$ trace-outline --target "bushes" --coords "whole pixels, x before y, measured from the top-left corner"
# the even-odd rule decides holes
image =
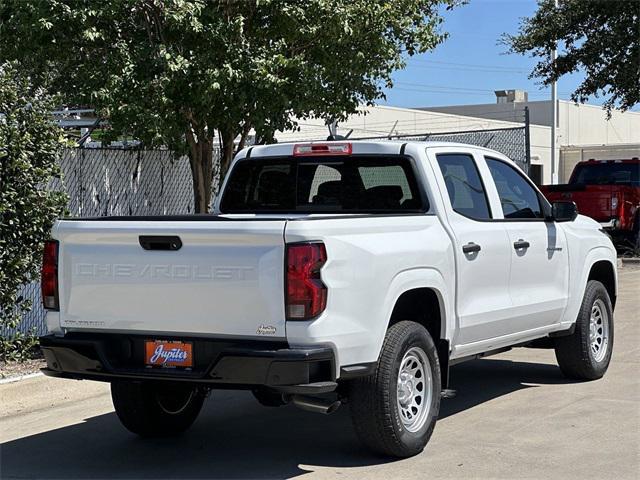
[[[67,198],[65,193],[51,191],[47,188],[52,179],[60,174],[56,161],[64,142],[61,129],[51,121],[52,99],[40,91],[31,88],[28,78],[20,75],[14,63],[0,64],[0,327],[11,330],[18,326],[23,312],[31,308],[30,301],[18,295],[20,286],[38,279],[43,241],[48,238],[53,222],[64,210]],[[25,336],[19,335],[10,340],[21,350],[32,349],[32,342],[24,341]],[[2,351],[12,351],[4,339]]]
[[[21,333],[23,332],[16,332],[15,334],[7,338],[0,338],[0,362],[22,362],[34,358],[40,354],[39,347],[38,336],[33,332]]]

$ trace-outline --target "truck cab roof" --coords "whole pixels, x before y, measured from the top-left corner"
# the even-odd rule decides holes
[[[341,140],[339,141],[326,141],[292,142],[267,145],[252,146],[244,149],[236,155],[237,159],[243,158],[277,156],[288,156],[295,155],[296,146],[326,146],[349,145],[349,154],[355,155],[368,154],[372,155],[381,154],[402,154],[410,145],[421,149],[426,148],[446,148],[452,150],[461,149],[466,150],[471,148],[484,151],[493,155],[506,159],[504,155],[496,151],[483,147],[468,144],[452,142],[436,141],[380,140]],[[332,154],[329,152],[324,155]]]

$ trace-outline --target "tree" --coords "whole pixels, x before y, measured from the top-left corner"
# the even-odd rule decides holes
[[[63,133],[51,120],[50,114],[53,103],[49,97],[40,90],[32,88],[27,78],[21,75],[16,64],[0,64],[0,326],[15,328],[21,319],[21,313],[31,307],[29,301],[19,297],[19,290],[21,286],[38,278],[43,241],[49,237],[54,220],[65,210],[67,198],[64,193],[53,191],[47,188],[52,179],[60,174],[56,161],[64,142]],[[1,351],[5,349],[4,341]]]
[[[573,101],[586,102],[590,96],[609,96],[604,105],[608,112],[616,106],[626,110],[640,102],[640,0],[559,0],[559,7],[554,7],[554,0],[541,0],[537,12],[530,18],[523,19],[517,35],[505,35],[503,39],[513,53],[526,54],[542,58],[534,68],[531,76],[541,78],[544,85],[548,85],[568,73],[584,70],[584,79],[571,96]],[[557,42],[559,47],[558,57],[554,62],[551,56]]]
[[[404,66],[404,57],[432,49],[446,37],[440,30],[442,8],[452,8],[459,0],[249,0],[112,0],[104,3],[91,0],[50,0],[46,2],[25,2],[21,0],[3,0],[0,9],[0,56],[18,60],[34,79],[55,93],[60,92],[67,103],[91,105],[109,122],[112,137],[124,134],[133,135],[149,146],[164,145],[189,155],[193,179],[195,210],[206,212],[211,200],[212,167],[211,156],[216,130],[222,145],[221,171],[225,173],[235,151],[243,147],[252,129],[263,142],[272,139],[276,130],[296,127],[293,117],[343,119],[362,105],[383,97],[383,87],[392,85],[391,72]]]

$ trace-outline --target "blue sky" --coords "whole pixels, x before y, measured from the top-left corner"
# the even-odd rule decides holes
[[[550,98],[550,88],[541,89],[537,79],[529,80],[528,76],[536,62],[533,58],[505,53],[507,47],[497,44],[502,33],[517,33],[520,18],[531,16],[538,6],[535,0],[471,0],[468,4],[444,13],[443,30],[449,32],[450,37],[433,52],[409,58],[407,68],[394,74],[394,88],[387,90],[387,100],[377,102],[383,105],[406,107],[491,103],[495,103],[494,89],[522,89],[528,91],[530,100],[544,100]],[[558,83],[558,94],[560,99],[568,99],[571,92],[581,82],[581,73],[563,77]],[[590,100],[594,104],[602,104],[602,98]]]

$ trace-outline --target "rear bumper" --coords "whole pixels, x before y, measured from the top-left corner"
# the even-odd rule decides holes
[[[253,388],[262,386],[288,393],[322,393],[334,390],[336,386],[335,359],[333,349],[322,346],[311,348],[289,348],[285,342],[269,342],[198,338],[180,339],[193,342],[194,364],[193,369],[153,368],[144,366],[144,342],[149,336],[105,334],[75,334],[59,337],[50,334],[39,339],[48,366],[42,370],[46,376],[103,381],[176,381],[208,386],[212,388]]]
[[[611,219],[604,221],[598,221],[603,229],[614,231],[617,231],[621,233],[631,233],[634,229],[635,226],[633,221],[629,218],[625,218],[622,220],[617,217],[612,217]]]

